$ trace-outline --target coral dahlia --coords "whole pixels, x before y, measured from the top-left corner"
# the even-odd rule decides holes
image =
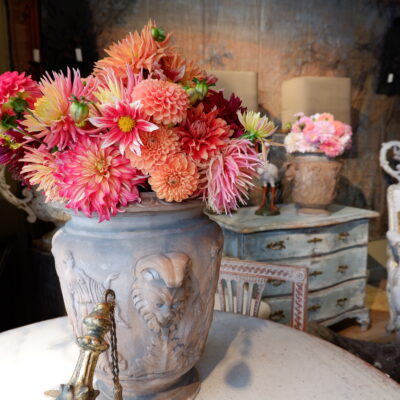
[[[140,100],[143,105],[144,112],[151,117],[153,122],[164,124],[164,125],[177,124],[183,121],[186,116],[186,113],[189,106],[189,98],[185,90],[180,85],[170,82],[151,79],[147,79],[139,83],[133,90],[133,100]]]
[[[157,41],[152,34],[152,30],[155,26],[154,22],[150,20],[140,34],[136,31],[128,35],[120,41],[111,45],[111,47],[105,50],[108,56],[97,62],[94,73],[101,76],[106,74],[105,69],[111,68],[115,73],[118,78],[126,79],[127,75],[127,65],[136,74],[145,69],[150,72],[159,66],[160,59],[165,55],[167,46],[170,38],[170,34],[162,41]]]
[[[152,170],[149,182],[153,190],[159,199],[164,199],[169,202],[175,201],[180,202],[190,197],[196,190],[198,185],[199,175],[196,165],[183,154],[178,154],[168,158],[165,163]]]
[[[31,109],[35,101],[40,95],[40,92],[37,83],[31,79],[31,76],[25,76],[25,73],[19,73],[15,71],[10,72],[6,72],[0,75],[0,98],[3,104],[8,101],[13,97],[19,97],[26,101]]]
[[[137,185],[144,182],[145,178],[139,175],[138,171],[132,167],[128,159],[121,155],[117,147],[113,146],[102,148],[100,139],[84,137],[68,151],[59,154],[59,164],[57,176],[60,187],[60,195],[68,200],[66,207],[83,212],[87,217],[91,217],[94,212],[98,214],[100,222],[122,211],[120,206],[127,206],[129,202],[141,201]]]
[[[63,200],[62,199],[59,194],[59,187],[57,184],[55,176],[57,169],[57,167],[54,155],[47,150],[44,146],[37,149],[33,148],[28,149],[21,161],[24,163],[21,173],[32,186],[38,185],[37,190],[43,192],[46,198],[46,202]]]
[[[175,154],[180,150],[179,136],[174,128],[161,127],[160,129],[152,132],[142,132],[140,136],[142,143],[140,156],[128,149],[126,152],[126,157],[129,158],[133,166],[141,170],[146,173],[149,173],[155,166],[165,162],[168,156]]]
[[[85,134],[89,132],[83,128],[78,127],[70,115],[71,98],[73,94],[78,98],[84,97],[87,100],[94,100],[93,92],[96,88],[94,78],[90,77],[83,81],[78,70],[74,70],[72,77],[71,72],[68,68],[67,77],[60,73],[53,72],[53,78],[48,73],[41,81],[39,86],[43,96],[37,100],[32,111],[32,115],[27,115],[23,123],[29,132],[38,132],[37,137],[42,138],[49,148],[56,146],[61,150],[65,148],[72,142],[76,142],[79,134]]]
[[[232,134],[232,131],[225,120],[217,117],[218,109],[208,113],[204,113],[204,107],[201,102],[197,107],[188,111],[186,120],[179,132],[181,137],[182,148],[197,162],[203,162],[208,160],[219,152],[223,148],[225,147],[229,138]]]
[[[203,198],[210,209],[218,213],[226,213],[238,208],[240,204],[244,205],[248,196],[248,191],[254,184],[252,183],[253,179],[257,174],[256,169],[260,165],[260,161],[255,150],[251,146],[251,142],[246,139],[235,139],[230,142],[217,157],[212,158],[205,173],[207,181],[205,189],[203,192]]]
[[[120,151],[123,155],[127,148],[131,149],[134,153],[140,154],[140,149],[141,143],[140,132],[151,132],[158,129],[158,126],[148,121],[149,117],[143,112],[141,103],[137,101],[133,103],[121,102],[114,104],[106,104],[102,109],[102,116],[90,118],[90,122],[95,126],[103,130],[101,137],[103,141],[102,146],[104,148],[112,145],[118,143]]]

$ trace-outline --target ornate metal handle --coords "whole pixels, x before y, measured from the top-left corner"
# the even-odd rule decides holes
[[[348,269],[350,267],[347,265],[339,265],[337,269],[337,272],[344,274]]]
[[[348,300],[348,298],[346,297],[344,298],[339,298],[336,303],[336,305],[340,307],[344,307],[346,303]]]
[[[314,271],[310,273],[309,276],[310,277],[315,277],[319,275],[321,275],[324,273],[321,271]]]
[[[316,237],[315,238],[308,240],[307,243],[312,243],[316,244],[316,243],[324,241],[323,240],[323,239]]]
[[[342,232],[338,234],[338,239],[343,241],[347,239],[349,237],[349,233],[347,232]]]
[[[281,250],[286,248],[286,247],[283,240],[279,241],[273,242],[267,244],[266,247],[272,250]]]
[[[268,283],[275,287],[281,286],[285,281],[276,279],[268,279]]]
[[[310,312],[314,312],[320,309],[321,307],[321,305],[320,304],[316,304],[308,308],[309,313]]]
[[[33,223],[37,220],[35,213],[31,207],[30,208],[30,203],[33,198],[33,194],[31,190],[27,188],[23,189],[22,193],[24,197],[22,199],[17,197],[12,193],[10,185],[6,182],[6,170],[5,166],[0,165],[0,193],[7,201],[28,214],[27,218],[28,222]]]
[[[272,320],[276,322],[278,322],[284,319],[285,317],[284,311],[282,310],[278,310],[270,315],[270,320]]]

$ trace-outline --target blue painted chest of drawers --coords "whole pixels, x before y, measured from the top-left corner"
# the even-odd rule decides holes
[[[226,256],[250,260],[274,262],[280,264],[305,266],[309,268],[309,296],[308,311],[310,320],[317,320],[327,326],[347,318],[355,318],[365,329],[369,324],[369,313],[364,303],[366,282],[368,233],[369,219],[380,215],[373,211],[338,205],[331,206],[332,215],[326,216],[310,216],[297,214],[293,204],[281,205],[281,212],[280,216],[262,217],[254,215],[255,207],[246,207],[231,215],[210,215],[223,229],[225,239],[224,252]],[[289,322],[291,305],[291,284],[277,280],[270,280],[265,290],[263,301],[268,305],[270,318],[283,323]]]

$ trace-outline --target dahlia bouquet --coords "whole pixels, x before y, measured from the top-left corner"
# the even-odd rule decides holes
[[[304,113],[295,114],[297,121],[291,126],[291,130],[285,138],[285,146],[288,153],[299,152],[303,153],[308,152],[315,152],[322,153],[329,157],[336,157],[340,155],[347,149],[351,148],[352,140],[352,131],[350,126],[340,121],[334,119],[333,115],[329,113],[319,113],[309,116],[304,115]]]
[[[216,213],[228,212],[247,202],[247,194],[260,162],[254,147],[258,127],[262,131],[267,121],[258,114],[248,115],[239,98],[233,95],[227,100],[220,91],[212,90],[216,79],[182,56],[169,43],[172,37],[150,20],[143,30],[129,35],[106,50],[107,56],[97,62],[91,75],[83,78],[78,71],[46,73],[38,83],[23,73],[9,72],[0,75],[0,163],[7,165],[16,178],[42,192],[47,201],[63,201],[66,206],[89,217],[96,213],[101,221],[121,211],[131,202],[140,202],[141,191],[153,191],[159,199],[169,202],[181,202],[187,199],[200,198]]]

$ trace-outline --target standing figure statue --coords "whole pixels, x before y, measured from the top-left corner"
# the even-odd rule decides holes
[[[279,170],[277,166],[271,163],[268,159],[268,154],[260,154],[260,158],[262,159],[262,165],[257,170],[259,175],[262,188],[262,199],[261,203],[255,213],[257,215],[267,216],[278,215],[281,213],[275,203],[276,199],[276,184],[279,178]]]

